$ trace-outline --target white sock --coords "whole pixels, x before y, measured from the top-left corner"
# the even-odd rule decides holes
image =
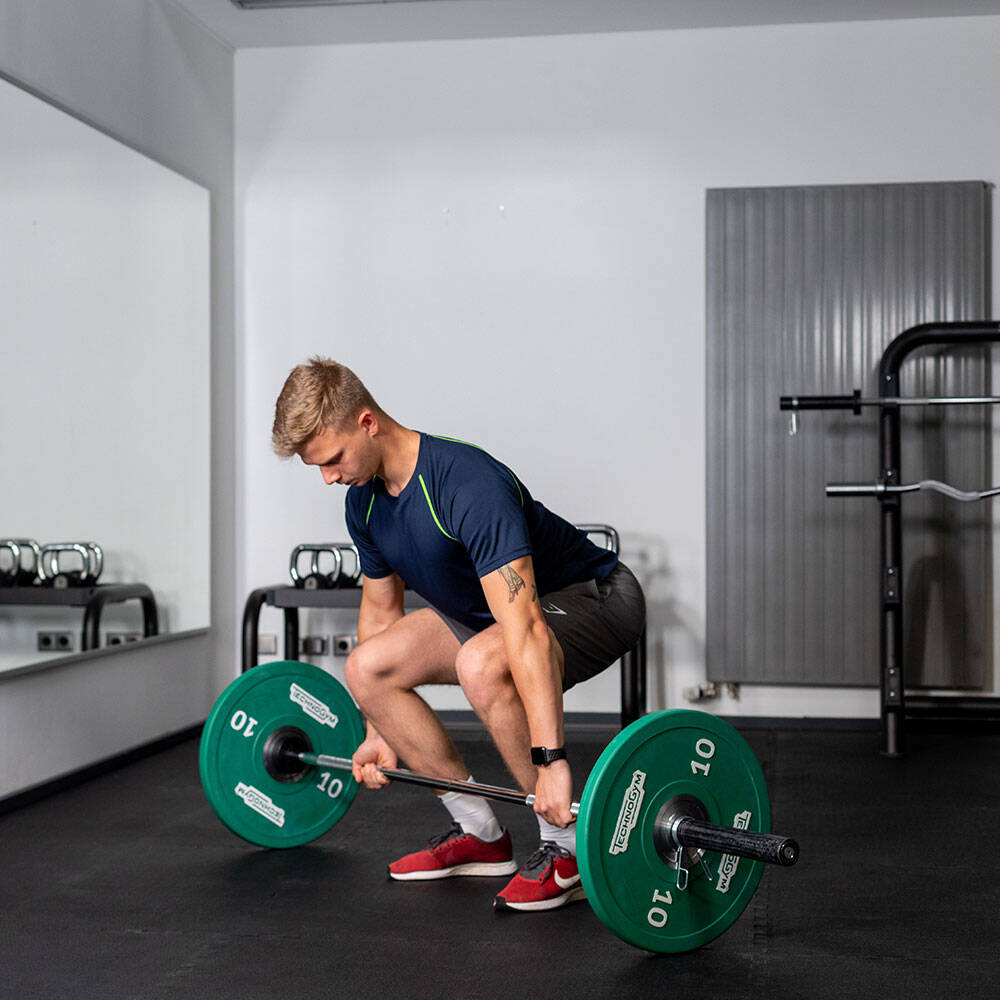
[[[541,815],[536,815],[539,827],[541,841],[551,841],[568,851],[571,855],[576,856],[576,822],[571,823],[566,829],[549,824]]]
[[[496,841],[503,833],[490,804],[486,799],[465,793],[457,792],[448,792],[440,796],[440,800],[455,821],[462,826],[463,831],[486,842]],[[473,781],[471,774],[467,780]]]

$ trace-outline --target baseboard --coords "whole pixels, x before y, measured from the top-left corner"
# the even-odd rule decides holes
[[[724,716],[719,716],[738,729],[792,731],[852,731],[871,732],[878,731],[881,726],[880,719],[847,718]],[[571,712],[564,715],[564,727],[567,732],[583,734],[607,732],[610,739],[621,727],[619,713]],[[464,736],[474,736],[478,733],[486,734],[482,723],[472,711],[452,710],[437,712],[448,730]]]
[[[564,730],[569,733],[608,733],[612,735],[620,729],[620,715],[615,712],[571,712],[564,715]],[[478,735],[487,736],[484,725],[472,710],[441,710],[436,713],[448,731],[466,738],[474,738]]]
[[[881,719],[861,718],[782,717],[720,716],[737,730],[809,731],[878,732],[881,727]]]
[[[200,734],[204,723],[198,723],[150,742],[39,784],[28,789],[0,799],[0,815],[8,813],[95,778],[194,738]]]

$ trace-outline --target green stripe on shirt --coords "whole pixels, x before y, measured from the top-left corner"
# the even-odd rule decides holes
[[[427,488],[422,474],[418,474],[418,478],[422,488],[429,508],[435,523],[441,532],[448,538],[454,541],[458,541],[458,539],[448,533],[442,525],[435,511]]]

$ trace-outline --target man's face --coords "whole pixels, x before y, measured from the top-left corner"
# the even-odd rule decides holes
[[[313,436],[301,450],[300,456],[304,464],[318,466],[326,484],[359,485],[369,481],[378,469],[378,455],[367,423],[362,422],[345,431],[339,431],[326,427]]]

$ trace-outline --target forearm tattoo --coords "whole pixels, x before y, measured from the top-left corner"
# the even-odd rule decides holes
[[[502,567],[497,571],[505,581],[508,587],[508,603],[512,603],[520,590],[525,588],[526,584],[522,577],[509,565]]]

